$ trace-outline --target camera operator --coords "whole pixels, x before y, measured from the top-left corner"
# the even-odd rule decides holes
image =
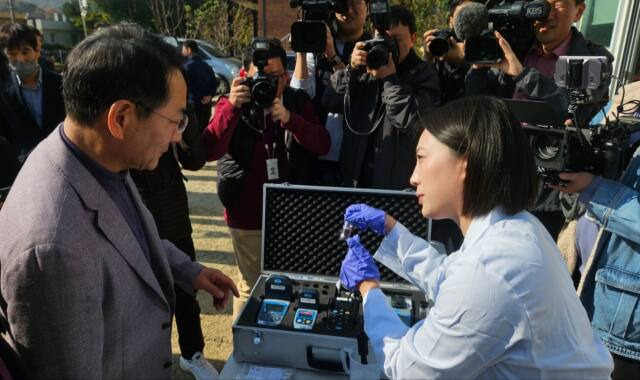
[[[262,192],[263,184],[290,181],[292,168],[296,163],[295,153],[303,149],[315,155],[325,154],[329,149],[330,137],[319,121],[312,102],[304,91],[287,88],[286,53],[277,40],[268,40],[268,49],[260,59],[268,63],[262,68],[256,65],[261,64],[256,58],[257,44],[254,44],[253,60],[248,71],[248,78],[242,74],[233,80],[229,97],[221,97],[216,106],[213,118],[203,133],[208,161],[218,160],[218,194],[225,209],[224,214],[230,233],[238,266],[242,279],[239,283],[240,302],[234,303],[234,318],[239,313],[260,273]],[[275,96],[268,104],[258,105],[263,99],[256,99],[256,87],[264,88],[269,80],[275,80]]]
[[[488,94],[509,98],[544,101],[549,103],[557,112],[568,117],[569,97],[567,90],[558,86],[554,80],[556,62],[560,56],[606,56],[608,60],[608,72],[611,72],[613,58],[607,49],[588,40],[572,25],[580,20],[586,6],[583,0],[548,0],[550,11],[546,20],[533,23],[536,40],[521,61],[516,55],[507,41],[496,31],[496,36],[505,58],[499,63],[474,67],[466,77],[466,94]],[[542,186],[536,207],[533,212],[547,228],[551,235],[556,239],[564,223],[565,218],[562,212],[558,192]],[[598,90],[589,90],[589,98],[596,100],[607,100],[610,78],[606,78]],[[581,120],[589,120],[600,110],[600,106],[584,106],[578,116]]]
[[[596,333],[605,343],[614,358],[613,380],[636,378],[640,372],[640,337],[637,333],[640,329],[640,224],[640,205],[638,201],[640,194],[640,149],[637,149],[620,182],[602,178],[586,172],[570,173],[560,173],[560,178],[567,181],[566,186],[555,186],[554,189],[567,194],[579,193],[578,201],[587,208],[587,213],[578,219],[575,232],[575,248],[578,260],[582,262],[580,282],[578,292]]]
[[[448,20],[449,30],[431,29],[423,34],[426,60],[433,63],[437,73],[441,90],[440,103],[442,105],[465,95],[465,78],[468,72],[471,68],[471,64],[464,60],[464,44],[457,41],[451,33],[454,27],[454,20],[461,9],[468,4],[472,2],[477,2],[480,0],[451,0],[449,3],[449,13]],[[431,43],[439,38],[444,39],[448,44],[448,50],[441,55],[432,52]]]
[[[608,72],[611,72],[613,57],[606,48],[588,40],[572,25],[580,20],[586,6],[584,0],[548,0],[550,12],[546,20],[534,22],[536,41],[521,61],[516,55],[507,41],[498,32],[496,35],[504,57],[501,62],[474,68],[467,77],[467,92],[472,94],[492,92],[493,95],[502,95],[519,99],[546,101],[560,113],[566,116],[570,98],[566,90],[556,85],[554,78],[556,62],[560,56],[606,56],[608,60]],[[610,78],[606,78],[607,82],[597,90],[592,90],[589,94],[591,99],[600,100],[607,100]],[[585,106],[583,119],[590,120],[600,109],[599,105],[590,108]]]
[[[431,64],[420,59],[412,48],[416,39],[415,15],[404,6],[391,6],[389,13],[389,29],[387,33],[389,37],[396,39],[398,46],[397,62],[393,54],[389,53],[387,63],[376,69],[367,66],[367,53],[364,42],[358,42],[352,54],[349,68],[338,71],[332,76],[332,87],[338,94],[349,94],[344,106],[350,111],[344,115],[347,121],[340,157],[341,172],[346,186],[402,190],[409,187],[408,180],[415,161],[415,144],[417,140],[417,123],[421,113],[428,112],[439,100],[438,78]]]
[[[331,145],[328,153],[318,157],[314,168],[315,182],[322,185],[331,186],[337,186],[341,185],[340,169],[338,164],[343,135],[343,95],[339,95],[331,90],[330,77],[336,71],[345,68],[349,61],[356,42],[368,40],[372,37],[364,29],[367,13],[367,0],[346,0],[349,10],[345,13],[335,13],[337,32],[334,36],[327,25],[326,32],[326,48],[323,54],[306,53],[308,54],[297,53],[295,70],[291,82],[291,87],[303,89],[312,97],[320,118],[331,137]],[[326,104],[322,102],[326,92]]]

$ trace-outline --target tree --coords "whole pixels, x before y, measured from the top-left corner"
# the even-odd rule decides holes
[[[99,27],[111,24],[112,22],[110,15],[95,8],[96,7],[92,3],[85,19],[87,25],[87,29],[89,33]],[[83,27],[80,12],[79,4],[77,0],[69,0],[62,5],[62,11],[77,30],[82,31]]]
[[[415,45],[422,46],[422,33],[428,30],[436,28],[447,28],[448,4],[448,0],[395,0],[394,3],[405,6],[413,12],[416,17],[416,23],[418,34],[418,38]]]
[[[183,19],[185,12],[185,0],[145,0],[148,6],[152,17],[152,21],[156,31],[163,34],[170,35],[176,35],[179,30],[183,29]]]
[[[195,8],[190,6],[185,7],[186,32],[186,36],[190,38],[199,38],[207,40],[232,55],[238,55],[245,47],[249,45],[253,34],[253,22],[249,9],[228,0],[203,0],[199,7]]]

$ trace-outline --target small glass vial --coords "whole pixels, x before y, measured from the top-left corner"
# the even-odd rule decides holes
[[[340,234],[340,240],[345,240],[351,237],[352,234],[354,229],[354,225],[347,221],[345,221],[343,225],[343,227]]]

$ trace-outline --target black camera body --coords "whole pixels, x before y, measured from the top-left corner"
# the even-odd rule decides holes
[[[498,31],[509,43],[517,57],[522,60],[536,39],[533,23],[547,19],[550,12],[550,4],[545,0],[489,0],[486,5],[486,15],[470,15],[469,20],[486,24],[484,31],[476,33],[472,38],[465,38],[465,59],[471,63],[489,63],[502,61],[503,53],[494,35],[494,31]],[[464,12],[463,8],[460,14]]]
[[[366,66],[372,69],[378,69],[382,66],[388,64],[389,54],[390,52],[395,63],[398,63],[399,51],[398,43],[396,39],[388,36],[386,33],[390,27],[389,12],[390,8],[388,0],[370,0],[370,17],[375,29],[379,32],[376,38],[365,41],[362,50],[367,52]]]
[[[509,43],[517,57],[522,60],[535,40],[536,38],[533,23],[537,21],[542,21],[548,18],[550,11],[550,4],[545,0],[500,0],[495,2],[493,6],[488,6],[489,23],[492,25],[492,29],[498,31]]]
[[[264,68],[268,65],[269,53],[269,44],[268,40],[259,38],[254,38],[252,42],[252,62],[258,71],[254,76],[246,79],[243,84],[250,88],[251,96],[251,102],[261,108],[267,108],[271,106],[276,96],[277,90],[277,78],[271,75],[265,73]]]
[[[450,50],[450,37],[456,37],[454,31],[451,29],[440,29],[433,34],[434,38],[427,47],[432,56],[436,57],[443,56]]]
[[[366,65],[372,69],[378,69],[382,66],[388,64],[389,54],[390,52],[395,62],[397,62],[399,53],[398,45],[396,40],[388,36],[384,36],[365,41],[364,45],[361,49],[367,52]]]
[[[326,37],[325,24],[328,25],[333,35],[337,35],[337,23],[334,13],[346,13],[348,10],[348,0],[290,0],[290,4],[291,8],[301,7],[302,19],[293,23],[291,27],[291,47],[293,51],[300,52],[307,52],[320,53],[324,51],[326,46]]]

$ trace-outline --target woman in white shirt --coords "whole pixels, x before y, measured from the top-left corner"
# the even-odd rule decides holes
[[[422,290],[435,303],[426,318],[409,329],[394,313],[380,289],[378,271],[373,259],[355,236],[349,240],[349,251],[342,265],[341,282],[349,288],[359,290],[364,298],[365,329],[378,360],[387,376],[394,379],[421,378],[585,379],[603,379],[611,377],[612,360],[604,345],[594,334],[556,245],[542,224],[525,210],[535,201],[536,177],[533,157],[525,132],[501,100],[487,97],[469,97],[452,102],[433,112],[423,122],[424,128],[416,149],[417,163],[411,178],[424,217],[437,219],[450,218],[458,224],[465,237],[461,249],[448,256],[441,254],[427,242],[411,234],[407,229],[384,212],[362,204],[349,206],[344,217],[361,230],[368,228],[386,236],[374,257]]]

